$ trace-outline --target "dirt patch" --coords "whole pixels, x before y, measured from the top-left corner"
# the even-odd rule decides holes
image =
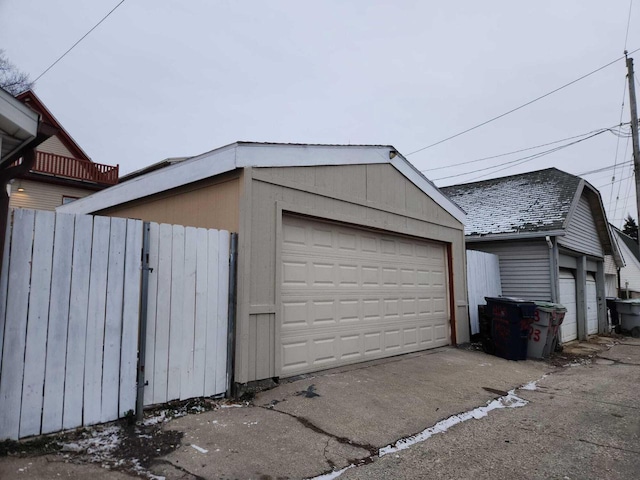
[[[158,458],[166,455],[177,449],[181,444],[183,433],[164,429],[165,424],[172,419],[191,414],[198,414],[219,408],[228,403],[224,400],[202,399],[193,399],[182,402],[173,402],[158,408],[146,411],[144,421],[135,425],[127,418],[110,423],[50,436],[43,436],[30,440],[0,442],[0,456],[15,456],[24,457],[51,454],[60,456],[64,461],[81,464],[92,463],[101,465],[103,468],[131,473],[142,477],[155,478],[148,470]]]

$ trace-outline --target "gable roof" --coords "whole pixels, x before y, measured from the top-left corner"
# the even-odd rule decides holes
[[[478,182],[445,187],[440,189],[468,213],[464,232],[468,241],[510,239],[565,235],[568,226],[581,196],[585,196],[590,206],[600,241],[606,254],[613,254],[618,265],[623,264],[620,254],[610,232],[600,194],[597,189],[583,179],[555,168],[541,170]]]
[[[618,237],[632,253],[635,256],[636,260],[640,261],[640,248],[637,241],[614,226],[612,224],[611,227],[617,235]]]
[[[68,213],[93,213],[104,209],[168,190],[237,169],[248,167],[271,167],[374,164],[390,164],[439,205],[461,223],[465,223],[465,213],[409,162],[392,146],[372,145],[325,145],[237,142],[176,163],[170,163],[164,167],[136,177],[102,191],[60,207],[56,211]]]
[[[26,90],[15,97],[36,112],[40,114],[43,120],[59,130],[56,135],[65,146],[68,149],[73,153],[74,158],[82,160],[91,161],[90,157],[85,153],[82,149],[62,126],[35,93],[31,90]]]
[[[465,230],[466,236],[480,236],[501,234],[555,232],[564,228],[582,179],[554,168],[471,183],[449,186],[441,189],[468,214]]]

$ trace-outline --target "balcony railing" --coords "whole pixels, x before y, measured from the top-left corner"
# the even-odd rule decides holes
[[[31,170],[31,172],[50,175],[58,177],[90,182],[102,185],[113,185],[118,182],[119,170],[119,166],[106,165],[64,156],[38,151],[36,157],[36,161]]]

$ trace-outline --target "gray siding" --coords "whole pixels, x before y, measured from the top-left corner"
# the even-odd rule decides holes
[[[604,252],[589,203],[583,193],[578,203],[575,210],[572,215],[564,237],[558,237],[559,244],[574,251],[600,257],[604,257]]]
[[[500,259],[500,270],[502,289],[502,294],[506,296],[551,301],[551,283],[549,248],[543,240],[533,241],[513,241],[491,242],[467,243],[467,248],[471,250],[477,250],[498,255]]]

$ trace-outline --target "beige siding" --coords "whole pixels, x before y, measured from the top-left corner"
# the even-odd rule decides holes
[[[53,136],[48,139],[37,147],[37,150],[43,152],[69,157],[74,157],[71,151],[67,149],[57,136]]]
[[[390,165],[358,165],[353,166],[330,166],[245,169],[244,194],[241,198],[241,222],[239,232],[237,344],[236,359],[236,380],[241,383],[273,377],[279,374],[273,359],[279,322],[278,261],[282,211],[308,215],[352,225],[388,231],[451,244],[453,260],[453,275],[457,343],[469,342],[469,327],[466,300],[465,259],[463,225],[413,185]]]
[[[239,181],[238,174],[232,176],[222,176],[213,180],[209,180],[190,185],[132,202],[107,209],[97,213],[104,215],[139,219],[161,223],[178,224],[188,226],[223,229],[238,233],[239,211]]]
[[[30,180],[14,180],[11,189],[10,208],[22,208],[46,210],[53,210],[62,204],[63,196],[82,198],[89,195],[95,191],[86,189],[43,182],[38,182]],[[23,192],[16,191],[20,185],[24,188]]]

